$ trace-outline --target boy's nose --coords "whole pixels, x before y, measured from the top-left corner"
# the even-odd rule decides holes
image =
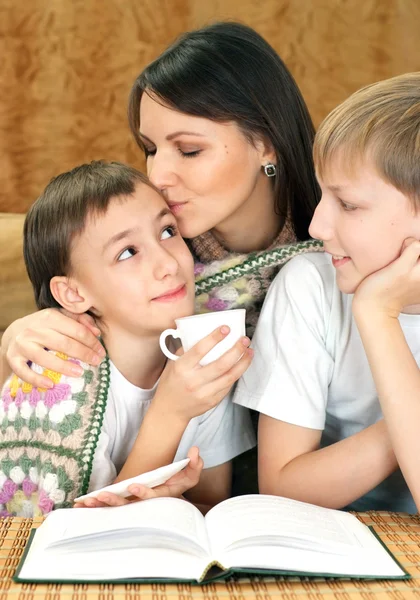
[[[329,222],[330,220],[328,217],[322,198],[316,208],[309,227],[309,233],[312,238],[321,240],[322,241],[326,241],[331,238],[332,233],[332,229]]]
[[[162,279],[168,275],[173,276],[177,274],[179,266],[178,262],[174,256],[162,248],[159,250],[155,256],[154,261],[154,272],[156,279]]]

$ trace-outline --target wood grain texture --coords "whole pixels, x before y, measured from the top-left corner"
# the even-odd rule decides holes
[[[52,176],[81,162],[96,158],[117,159],[142,167],[143,161],[130,137],[126,117],[126,101],[131,84],[141,69],[181,32],[220,19],[236,19],[255,27],[279,52],[298,81],[316,124],[337,104],[362,85],[407,71],[420,70],[420,1],[414,0],[263,0],[137,0],[0,0],[0,52],[2,66],[0,72],[0,212],[24,212]]]

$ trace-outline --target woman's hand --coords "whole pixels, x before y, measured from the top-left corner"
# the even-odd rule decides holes
[[[246,370],[251,363],[253,352],[249,347],[250,341],[248,337],[243,337],[229,350],[216,360],[205,366],[200,366],[200,361],[214,346],[225,338],[230,331],[227,326],[222,326],[204,338],[176,361],[169,360],[161,376],[152,404],[154,410],[160,410],[167,414],[169,410],[172,416],[187,425],[190,419],[196,416],[201,415],[213,408],[228,394],[232,386]]]
[[[128,489],[131,495],[129,498],[123,498],[113,493],[105,492],[98,494],[98,498],[88,498],[83,502],[75,503],[74,508],[95,508],[107,506],[120,506],[134,501],[145,500],[152,498],[163,497],[183,497],[181,495],[198,484],[203,466],[203,461],[199,455],[199,451],[197,447],[192,447],[188,453],[190,461],[186,468],[172,477],[165,483],[154,488],[149,488],[143,485],[137,484],[130,485]]]
[[[368,318],[368,314],[375,313],[376,316],[383,316],[393,318],[397,318],[406,306],[420,305],[420,241],[413,238],[409,238],[404,241],[400,256],[387,266],[369,276],[361,283],[356,291],[353,302],[353,312],[357,316]]]
[[[100,334],[100,330],[96,326],[93,318],[86,314],[76,315],[57,309],[45,309],[17,320],[8,327],[3,336],[1,347],[1,354],[5,357],[13,372],[23,380],[37,387],[49,388],[53,385],[50,379],[33,371],[27,364],[30,361],[44,368],[69,376],[77,377],[81,375],[83,371],[81,367],[69,361],[65,361],[47,350],[53,350],[95,366],[100,363],[105,355],[105,350],[97,338]]]

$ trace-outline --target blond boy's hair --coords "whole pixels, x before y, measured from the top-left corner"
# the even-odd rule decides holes
[[[351,175],[362,160],[370,160],[381,177],[408,197],[416,208],[420,208],[420,72],[406,74],[372,84],[357,91],[330,113],[321,124],[315,138],[313,155],[315,166],[321,179],[327,175],[333,161],[339,161],[339,166]]]

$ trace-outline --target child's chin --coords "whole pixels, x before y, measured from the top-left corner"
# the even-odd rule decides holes
[[[342,293],[350,295],[355,293],[360,282],[354,283],[356,282],[346,281],[338,281],[337,279],[337,285],[339,289]]]

